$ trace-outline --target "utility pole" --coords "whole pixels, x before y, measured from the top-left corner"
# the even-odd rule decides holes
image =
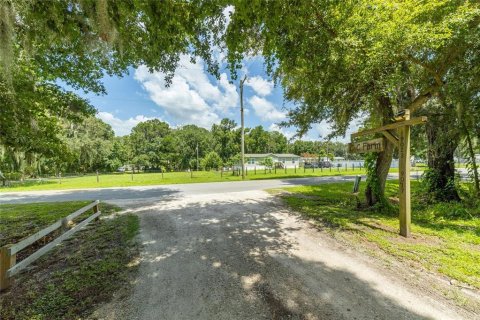
[[[198,172],[199,170],[199,161],[198,157],[199,151],[198,143],[197,141],[196,148],[196,168]]]
[[[246,74],[243,79],[240,82],[240,100],[241,120],[241,156],[242,176],[242,180],[246,179],[245,178],[245,146],[244,141],[245,143],[244,136],[244,117],[243,96],[243,90],[244,82],[245,82],[247,78]]]

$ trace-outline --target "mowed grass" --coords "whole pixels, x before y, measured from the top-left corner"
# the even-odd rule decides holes
[[[98,221],[92,221],[87,227],[35,262],[32,267],[15,276],[12,287],[0,295],[0,319],[79,319],[87,317],[92,313],[96,305],[110,300],[116,292],[128,292],[131,279],[135,275],[136,265],[132,261],[138,257],[138,245],[135,238],[139,228],[138,216],[128,214],[115,215],[119,208],[101,202],[102,218]],[[77,201],[73,202],[41,203],[30,204],[0,205],[0,244],[15,243],[85,205],[90,202]],[[38,249],[44,243],[41,239],[34,249]],[[21,260],[24,255],[17,255]]]
[[[96,175],[90,175],[64,178],[60,179],[46,179],[33,181],[29,181],[24,183],[14,183],[9,187],[0,187],[0,192],[21,191],[48,190],[80,189],[91,188],[121,187],[172,184],[182,184],[191,183],[214,182],[241,181],[243,177],[236,175],[232,175],[232,171],[219,172],[221,171],[210,171],[179,172],[155,173],[142,173],[131,175],[130,173],[118,174],[100,174],[98,183]],[[366,174],[363,169],[355,169],[342,167],[342,168],[305,169],[301,168],[284,170],[284,169],[271,170],[247,170],[246,180],[278,179],[308,177],[329,176]],[[392,172],[399,172],[392,168]]]
[[[419,184],[412,181],[412,237],[407,239],[399,235],[398,209],[388,213],[373,210],[357,209],[358,200],[352,193],[352,183],[323,184],[316,186],[295,187],[286,189],[289,193],[281,195],[287,204],[304,215],[317,221],[325,228],[337,236],[356,244],[363,244],[374,253],[379,249],[388,254],[405,261],[409,264],[419,265],[428,270],[438,273],[480,289],[480,210],[478,203],[474,205],[447,203],[423,204],[419,194]],[[396,196],[398,191],[398,184],[394,181],[387,181],[387,193],[391,196]],[[359,197],[364,196],[362,187]]]
[[[73,201],[69,202],[42,203],[20,204],[6,204],[0,205],[0,247],[10,243],[15,243],[22,239],[31,235],[50,225],[69,214],[90,203],[92,201]]]

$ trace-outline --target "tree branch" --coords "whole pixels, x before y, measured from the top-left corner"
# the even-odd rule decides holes
[[[441,85],[436,84],[431,86],[425,90],[414,99],[406,109],[409,109],[412,114],[425,104],[434,94],[438,93],[440,86]]]

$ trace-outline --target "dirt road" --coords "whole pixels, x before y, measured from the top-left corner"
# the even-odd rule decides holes
[[[457,314],[448,306],[402,284],[398,278],[379,268],[355,252],[351,252],[283,208],[275,198],[262,191],[193,195],[167,200],[145,202],[115,201],[141,217],[141,240],[143,248],[138,277],[134,285],[133,294],[128,298],[114,302],[99,309],[95,316],[107,319],[350,319],[463,319],[465,315]]]

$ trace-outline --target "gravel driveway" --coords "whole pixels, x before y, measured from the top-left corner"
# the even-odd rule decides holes
[[[452,309],[401,283],[400,279],[380,269],[355,252],[350,251],[282,207],[274,197],[262,191],[251,191],[189,195],[160,200],[114,202],[141,216],[141,240],[143,247],[138,278],[134,284],[133,294],[124,300],[120,299],[99,309],[94,316],[106,319],[351,319],[462,319]]]

